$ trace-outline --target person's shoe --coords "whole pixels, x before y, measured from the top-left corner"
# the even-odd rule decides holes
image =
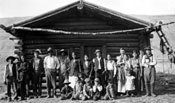
[[[48,94],[46,98],[51,98],[50,94],[49,96]]]
[[[156,94],[152,93],[151,94],[152,97],[156,97]]]
[[[147,92],[144,96],[144,97],[148,97],[149,95]]]
[[[8,97],[8,102],[11,102],[12,100],[12,98],[10,97]]]
[[[52,97],[57,98],[57,96],[55,95]]]

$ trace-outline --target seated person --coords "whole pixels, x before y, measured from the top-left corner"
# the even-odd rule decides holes
[[[82,99],[83,95],[83,83],[77,76],[75,79],[75,84],[73,89],[73,93],[71,99],[71,100],[75,100]]]
[[[94,101],[101,99],[102,96],[102,92],[103,88],[101,84],[100,85],[100,81],[99,78],[95,78],[94,82],[93,91],[93,100],[96,100]]]
[[[109,100],[107,99],[113,100],[115,98],[114,87],[112,83],[112,80],[108,80],[108,84],[106,88],[106,93],[104,97],[104,100]]]
[[[126,96],[130,96],[128,95],[134,96],[135,87],[134,82],[135,77],[132,75],[131,74],[132,71],[130,70],[126,70],[126,82],[125,86],[126,90]]]
[[[90,79],[88,78],[85,79],[86,84],[84,84],[83,91],[83,95],[82,100],[85,100],[93,98],[92,97],[93,91],[92,90],[92,86],[90,82]]]
[[[70,82],[66,79],[64,82],[64,86],[61,90],[61,99],[60,97],[61,100],[70,99],[72,97],[73,89],[69,86]]]

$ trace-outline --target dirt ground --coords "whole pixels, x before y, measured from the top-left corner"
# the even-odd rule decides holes
[[[13,103],[83,103],[81,102],[86,103],[175,103],[175,75],[166,74],[162,73],[157,73],[156,88],[155,92],[157,95],[157,97],[143,97],[145,96],[137,97],[117,97],[117,99],[113,100],[109,100],[105,101],[103,100],[95,101],[89,100],[85,101],[77,100],[61,100],[60,102],[59,98],[50,98],[48,99],[44,98],[36,99],[32,99],[24,101],[13,101]],[[5,100],[0,100],[0,103],[9,103]],[[1,94],[3,90],[4,92],[5,90],[1,87]]]

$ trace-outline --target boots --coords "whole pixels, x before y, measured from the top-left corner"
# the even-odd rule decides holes
[[[146,97],[149,96],[149,89],[148,84],[145,84],[146,94],[145,95]]]
[[[150,88],[151,90],[151,96],[156,97],[156,94],[154,94],[154,84],[151,84]]]

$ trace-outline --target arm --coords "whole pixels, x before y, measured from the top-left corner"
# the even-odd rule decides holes
[[[114,74],[113,78],[114,77],[115,77],[117,73],[116,63],[114,62],[113,62]]]
[[[4,84],[6,84],[6,76],[7,68],[7,64],[5,67],[3,80]]]
[[[145,54],[142,59],[142,64],[144,67],[148,67],[148,64],[146,62],[145,57],[146,59]]]
[[[60,63],[57,57],[55,56],[56,68],[57,71],[60,67]]]
[[[157,62],[153,57],[152,55],[151,62],[150,61],[149,65],[153,66],[157,64]]]
[[[83,94],[88,97],[89,96],[86,92],[86,86],[84,84],[83,89]]]

